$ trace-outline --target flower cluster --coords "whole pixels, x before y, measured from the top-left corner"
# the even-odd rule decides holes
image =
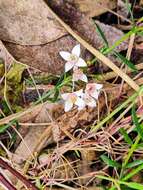
[[[79,110],[81,110],[87,106],[92,107],[96,107],[96,102],[98,99],[99,94],[103,86],[102,84],[92,83],[88,83],[88,79],[87,77],[80,68],[81,67],[86,67],[87,65],[85,61],[80,57],[80,43],[73,48],[71,53],[65,51],[61,51],[60,54],[63,59],[66,60],[65,68],[65,72],[67,72],[73,69],[72,80],[74,82],[80,80],[86,83],[87,83],[84,91],[83,89],[74,92],[74,91],[70,93],[65,93],[61,95],[63,99],[65,102],[65,112],[66,112],[72,109],[74,105],[78,107]]]

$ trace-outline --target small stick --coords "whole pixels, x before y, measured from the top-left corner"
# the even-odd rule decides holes
[[[6,163],[8,162],[6,162],[2,159],[0,157],[0,167],[2,167],[6,169],[10,172],[20,180],[24,183],[22,184],[26,184],[25,185],[29,190],[31,189],[32,190],[39,190],[29,181],[27,180],[29,179],[27,179],[14,169],[9,165]]]
[[[1,172],[0,173],[0,182],[9,190],[16,190],[16,188],[3,176]]]

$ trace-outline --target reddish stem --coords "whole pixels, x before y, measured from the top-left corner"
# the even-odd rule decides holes
[[[10,172],[25,184],[26,187],[30,190],[30,189],[33,190],[38,190],[34,185],[23,176],[9,165],[2,159],[0,157],[0,167],[2,167],[6,169]]]
[[[0,182],[9,190],[16,190],[16,188],[3,176],[1,172],[0,175]]]

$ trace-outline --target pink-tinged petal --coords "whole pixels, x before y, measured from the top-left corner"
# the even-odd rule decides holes
[[[80,67],[86,67],[87,65],[85,61],[81,58],[79,58],[75,65],[75,66]]]
[[[65,107],[64,108],[65,112],[67,112],[71,110],[73,106],[73,105],[72,101],[69,100],[65,102]]]
[[[77,68],[73,68],[73,81],[75,81],[79,80],[82,74],[83,74],[81,70]]]
[[[69,93],[63,93],[65,94],[61,94],[61,96],[63,100],[67,100],[67,99],[69,95]]]
[[[76,65],[74,65],[73,69],[74,73],[78,68]]]
[[[83,94],[83,89],[81,89],[79,90],[75,92],[74,92],[78,97],[81,96],[82,98]]]
[[[78,58],[80,55],[80,44],[76,45],[72,50],[72,54],[77,56]]]
[[[65,65],[65,72],[67,72],[73,68],[74,66],[74,62],[67,62]]]
[[[64,51],[60,51],[59,53],[64,60],[69,61],[70,59],[71,54],[68,52]]]
[[[87,101],[87,106],[91,107],[93,107],[91,108],[96,107],[96,102],[92,97],[91,99],[88,103]]]
[[[83,100],[84,99],[86,105],[90,107],[96,107],[96,103],[95,99],[88,95],[89,94],[84,94]]]
[[[77,99],[75,103],[75,105],[77,105],[79,110],[83,109],[85,107],[85,103],[84,100],[78,97],[77,98]]]
[[[85,74],[82,74],[81,78],[80,76],[80,80],[87,83],[88,81],[88,79],[86,75]]]
[[[96,89],[99,90],[103,88],[103,85],[101,84],[96,84]]]
[[[96,83],[88,83],[86,86],[87,91],[88,89],[92,90],[90,89],[96,89]]]
[[[100,92],[98,91],[94,91],[91,95],[93,98],[98,99],[99,95]]]

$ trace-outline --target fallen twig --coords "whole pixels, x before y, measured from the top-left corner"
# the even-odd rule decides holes
[[[3,176],[1,172],[0,175],[0,182],[9,190],[16,190],[16,188]]]
[[[0,167],[2,167],[6,169],[10,172],[25,184],[26,187],[30,190],[30,189],[33,190],[38,190],[34,185],[23,176],[9,165],[2,159],[0,157]],[[4,180],[3,177],[2,179]],[[10,190],[12,190],[11,188]]]

